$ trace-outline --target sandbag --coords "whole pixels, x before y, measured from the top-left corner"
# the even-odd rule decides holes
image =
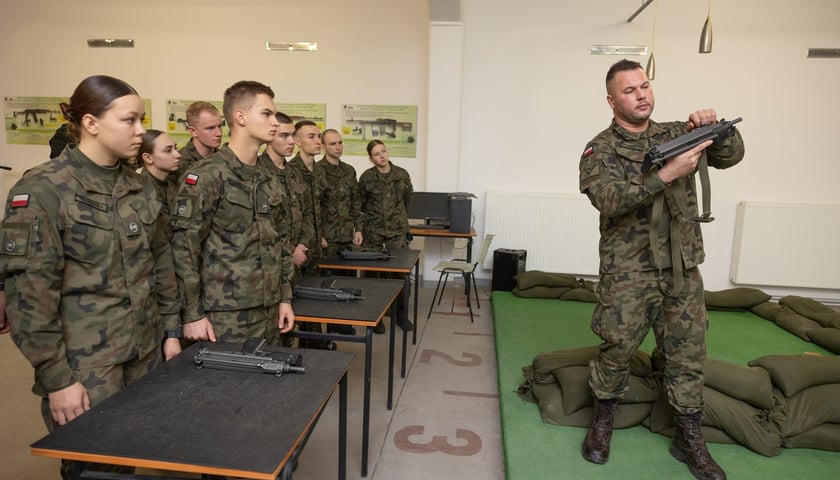
[[[780,424],[783,420],[782,414],[767,410],[757,409],[747,403],[727,396],[709,387],[704,387],[703,391],[705,407],[702,424],[712,426],[723,431],[738,443],[760,454],[767,456],[777,456],[781,451],[782,438]]]
[[[824,423],[800,434],[783,439],[783,446],[787,448],[810,448],[836,452],[840,452],[840,424],[832,423]]]
[[[769,301],[762,303],[755,306],[750,309],[751,312],[761,317],[774,322],[776,317],[779,313],[785,309],[785,307],[775,302]]]
[[[569,415],[583,408],[593,406],[593,398],[588,383],[590,367],[586,366],[571,366],[557,369],[552,372],[559,383],[563,396],[564,414]],[[629,375],[628,380],[629,390],[619,399],[619,404],[640,403],[651,403],[657,399],[658,393],[655,383],[650,383],[643,377]]]
[[[798,435],[814,428],[823,423],[831,423],[840,424],[840,383],[814,386],[806,389],[786,399],[787,420],[782,429],[782,433],[785,437]]]
[[[575,301],[593,303],[597,303],[597,298],[592,291],[582,287],[571,289],[557,297],[562,300]]]
[[[533,389],[533,394],[538,404],[542,421],[553,425],[572,426],[586,428],[590,427],[593,410],[591,406],[578,410],[570,415],[565,415],[563,407],[563,396],[557,384],[551,385],[534,384]],[[616,407],[614,427],[618,429],[631,427],[640,424],[649,414],[651,407],[651,403],[639,403],[635,404],[621,404]]]
[[[835,383],[840,383],[840,357],[835,356],[827,357],[812,355],[769,355],[747,362],[750,367],[761,367],[767,370],[774,385],[778,387],[786,397],[790,397],[807,388],[819,385]]]
[[[816,321],[823,327],[827,327],[840,328],[840,313],[832,308],[817,301],[809,298],[791,295],[779,299],[780,304],[786,306],[797,313]]]
[[[526,289],[521,289],[515,286],[512,290],[512,294],[515,296],[525,298],[541,298],[556,299],[560,297],[565,293],[572,289],[569,287],[558,287],[538,286],[534,286]]]
[[[533,359],[532,364],[538,378],[543,377],[543,375],[551,375],[549,383],[554,381],[552,371],[556,369],[571,366],[588,366],[590,361],[597,355],[599,346],[590,346],[584,347],[540,353]],[[635,353],[631,359],[630,368],[630,374],[642,377],[652,373],[650,357],[646,352],[640,350]]]
[[[840,328],[817,328],[819,329],[808,330],[808,336],[810,341],[836,354],[840,354]]]
[[[787,307],[784,307],[775,317],[774,322],[780,327],[806,341],[809,341],[808,332],[821,327],[819,323],[795,312]]]
[[[552,273],[536,270],[522,272],[514,277],[517,287],[521,290],[529,289],[535,286],[575,288],[579,286],[576,278],[572,275],[557,273]]]
[[[737,365],[708,357],[706,361],[705,368],[705,385],[714,389],[728,396],[745,402],[757,408],[764,409],[771,409],[775,405],[772,393],[772,384],[768,372],[762,368]]]
[[[741,287],[718,291],[705,291],[705,299],[707,308],[712,310],[719,309],[724,309],[728,310],[737,309],[749,309],[755,306],[770,300],[771,296],[755,288]]]

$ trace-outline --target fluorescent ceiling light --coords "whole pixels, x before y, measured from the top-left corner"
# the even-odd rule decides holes
[[[123,39],[101,38],[96,39],[87,39],[87,46],[93,48],[110,48],[114,47],[125,48],[134,48],[134,39]]]
[[[317,51],[317,42],[299,41],[268,41],[266,44],[266,49],[272,51]]]
[[[590,54],[595,55],[647,55],[648,51],[648,47],[644,45],[590,45]]]

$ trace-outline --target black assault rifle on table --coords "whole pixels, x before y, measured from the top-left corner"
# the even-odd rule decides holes
[[[335,288],[335,280],[326,279],[321,282],[321,287],[311,287],[296,285],[294,287],[294,296],[297,298],[302,298],[318,300],[339,301],[348,301],[364,299],[359,288]]]
[[[645,157],[641,169],[642,173],[646,173],[652,166],[662,167],[666,159],[670,158],[685,152],[708,140],[714,140],[727,137],[733,133],[735,129],[734,125],[743,119],[739,117],[731,121],[727,121],[722,119],[717,123],[708,126],[698,127],[687,133],[665,143],[652,147]]]
[[[265,345],[266,339],[254,337],[245,342],[241,351],[212,351],[207,347],[202,347],[194,357],[196,368],[207,368],[246,372],[269,373],[279,377],[288,372],[301,373],[305,372],[300,354],[295,354],[279,352],[268,352],[260,350]]]
[[[366,251],[362,251],[342,250],[339,255],[342,259],[347,260],[386,260],[395,257],[387,252]]]

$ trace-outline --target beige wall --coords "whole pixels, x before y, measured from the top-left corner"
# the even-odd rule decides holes
[[[241,79],[257,80],[272,86],[278,102],[302,102],[327,103],[327,128],[339,128],[343,103],[418,105],[418,139],[425,139],[428,42],[428,8],[426,0],[366,0],[360,3],[338,0],[299,1],[279,0],[147,0],[138,2],[38,0],[3,2],[0,25],[0,94],[18,96],[69,96],[80,80],[89,75],[101,73],[116,76],[130,82],[144,98],[152,98],[152,127],[165,128],[165,99],[221,99],[224,88]],[[4,132],[0,134],[0,159],[20,171],[48,159],[48,146],[6,145]],[[265,41],[305,40],[319,42],[317,53],[265,51]],[[417,159],[394,159],[395,163],[407,168],[416,182],[425,183],[425,142],[419,142]],[[134,49],[91,49],[86,46],[86,38],[134,38]],[[365,156],[346,158],[360,171],[371,165]]]

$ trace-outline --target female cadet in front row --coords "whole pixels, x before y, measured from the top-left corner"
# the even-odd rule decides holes
[[[49,431],[70,421],[141,376],[180,351],[178,338],[164,340],[164,330],[178,330],[180,304],[169,242],[164,237],[159,218],[161,207],[153,186],[118,160],[137,155],[143,133],[144,104],[134,89],[125,82],[108,76],[92,76],[82,81],[61,109],[79,142],[76,147],[69,147],[58,157],[28,171],[10,191],[0,232],[0,279],[5,282],[6,313],[14,342],[36,370],[33,392],[42,397],[42,412]],[[70,473],[66,463],[62,467],[63,475]]]

